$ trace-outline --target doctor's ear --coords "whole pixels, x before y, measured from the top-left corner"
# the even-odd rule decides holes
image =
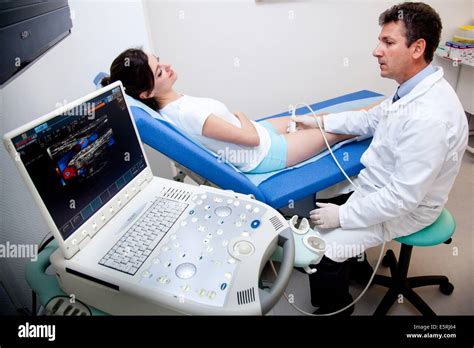
[[[418,39],[412,44],[413,48],[413,57],[414,59],[418,59],[423,56],[426,48],[426,41],[423,39]]]

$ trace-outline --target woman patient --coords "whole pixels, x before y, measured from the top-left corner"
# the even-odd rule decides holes
[[[121,80],[127,94],[151,107],[193,139],[219,155],[243,172],[250,173],[264,173],[279,170],[302,162],[325,150],[326,146],[319,129],[301,129],[293,133],[286,133],[290,120],[288,116],[257,122],[249,120],[242,112],[230,112],[222,102],[210,98],[194,97],[178,93],[173,88],[178,76],[169,64],[160,61],[158,57],[144,52],[139,49],[128,49],[119,55],[113,62],[110,69],[110,77],[102,79],[102,85]],[[343,140],[353,137],[353,135],[345,135],[325,133],[328,141],[331,145]]]

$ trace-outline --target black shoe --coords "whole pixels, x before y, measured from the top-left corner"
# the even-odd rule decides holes
[[[366,253],[364,253],[364,257],[362,261],[360,257],[354,257],[350,259],[351,264],[350,279],[355,281],[358,284],[365,287],[369,281],[374,271],[373,267],[368,263]]]
[[[333,313],[347,306],[353,302],[353,298],[350,293],[347,293],[338,299],[331,299],[334,301],[330,303],[324,303],[315,311],[312,313],[317,315],[328,314]],[[354,311],[355,306],[351,305],[350,307],[341,312],[333,315],[336,316],[350,316]]]
[[[349,279],[350,261],[348,260],[342,263],[336,262],[324,256],[318,265],[315,265],[316,273],[309,275],[311,302],[314,307],[318,307],[327,303],[335,302],[334,299],[343,298],[349,291]]]

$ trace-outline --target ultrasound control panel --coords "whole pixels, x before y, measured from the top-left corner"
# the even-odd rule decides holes
[[[140,284],[154,288],[158,288],[173,295],[180,301],[190,301],[215,306],[223,306],[231,284],[240,261],[251,256],[255,251],[255,235],[264,232],[261,227],[263,218],[268,209],[256,201],[208,192],[200,194],[194,194],[189,201],[189,207],[176,223],[176,228],[170,230],[157,247],[155,251],[141,269]]]
[[[73,293],[84,302],[111,314],[138,314],[259,315],[267,313],[279,300],[290,279],[294,261],[294,239],[287,221],[273,208],[246,195],[204,186],[194,186],[154,177],[152,182],[138,194],[139,200],[122,216],[118,216],[116,225],[105,226],[111,229],[96,233],[98,240],[70,259],[65,259],[59,251],[52,254],[51,261],[61,282],[61,286],[66,293]],[[266,263],[278,247],[282,247],[282,260],[277,277],[269,289],[261,289],[259,285],[261,273]],[[102,248],[102,243],[109,243],[107,248]]]

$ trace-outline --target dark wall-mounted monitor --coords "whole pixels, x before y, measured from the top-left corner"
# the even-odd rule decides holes
[[[70,10],[67,0],[16,0],[14,1],[0,1],[0,88],[14,77],[15,77],[48,50],[71,33],[72,23],[70,16]]]

